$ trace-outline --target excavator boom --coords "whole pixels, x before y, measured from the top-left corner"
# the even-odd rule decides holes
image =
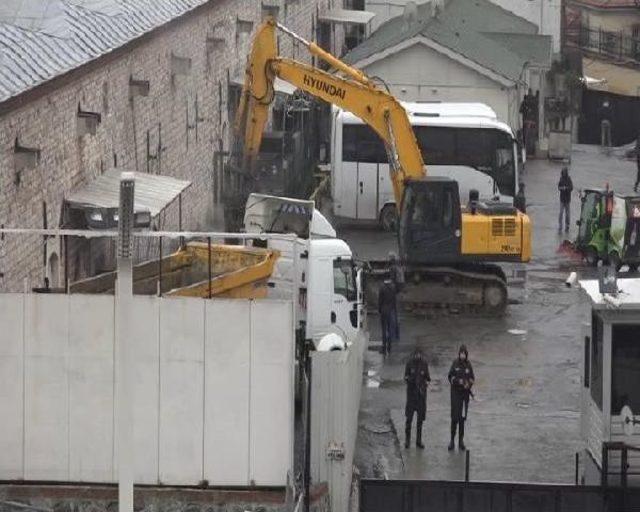
[[[316,45],[303,39],[271,20],[267,20],[257,31],[247,67],[241,102],[236,123],[236,136],[240,136],[245,142],[243,167],[252,168],[257,157],[274,92],[273,84],[275,77],[279,77],[311,95],[349,111],[358,116],[376,132],[385,144],[391,165],[394,193],[397,204],[401,204],[405,180],[425,177],[425,168],[421,153],[404,107],[390,94],[378,87],[360,71],[350,67]],[[307,46],[312,54],[322,59],[345,74],[347,78],[332,74],[306,64],[277,56],[276,31],[278,27]]]

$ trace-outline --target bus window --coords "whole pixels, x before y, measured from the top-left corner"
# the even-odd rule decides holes
[[[467,166],[475,169],[492,177],[500,194],[515,197],[516,168],[513,140],[509,134],[495,129],[483,128],[464,128],[422,125],[413,127],[426,166],[434,165]],[[383,141],[369,126],[360,124],[343,124],[343,143],[342,162],[388,163],[388,159]]]
[[[384,144],[378,135],[368,125],[343,124],[343,142],[342,161],[347,162],[380,163],[385,163],[388,161]]]
[[[440,127],[415,126],[414,131],[426,165],[448,165],[457,164],[456,151],[456,129],[452,128]]]

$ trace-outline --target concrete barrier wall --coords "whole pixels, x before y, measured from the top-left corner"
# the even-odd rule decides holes
[[[353,461],[358,424],[358,416],[362,383],[363,359],[368,337],[366,331],[361,333],[347,351],[316,352],[312,353],[311,444],[311,477],[313,483],[328,482],[332,512],[348,512],[353,470]],[[329,448],[337,449],[345,456],[341,459],[329,458],[328,453]]]
[[[293,363],[294,345],[291,301],[206,300],[186,298],[134,297],[134,322],[129,340],[135,347],[134,408],[135,481],[146,484],[195,485],[206,479],[210,485],[241,486],[284,486],[293,462]],[[116,482],[117,476],[114,388],[114,335],[115,329],[114,296],[7,294],[0,298],[0,479],[89,482]]]

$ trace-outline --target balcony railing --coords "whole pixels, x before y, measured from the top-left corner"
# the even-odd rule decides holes
[[[580,26],[566,31],[566,41],[568,45],[580,48],[591,53],[595,53],[607,58],[619,61],[633,61],[640,64],[640,38],[632,36],[626,33],[607,31]]]

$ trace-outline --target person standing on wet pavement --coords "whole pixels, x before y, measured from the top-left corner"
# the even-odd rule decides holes
[[[558,185],[560,204],[560,208],[558,222],[558,233],[561,233],[562,227],[563,214],[564,214],[565,228],[565,233],[569,232],[570,220],[570,208],[571,196],[573,189],[573,184],[567,167],[562,167],[561,176],[559,180]]]
[[[449,452],[454,449],[454,445],[456,430],[458,431],[458,447],[460,451],[465,451],[464,436],[465,430],[466,412],[472,388],[475,378],[472,366],[468,359],[468,351],[466,345],[461,345],[458,352],[458,356],[453,362],[448,374],[448,379],[451,386],[451,439],[448,448]]]
[[[429,373],[428,365],[421,350],[417,347],[411,358],[407,363],[405,368],[406,396],[405,417],[406,415],[405,434],[405,448],[409,448],[411,439],[411,432],[414,413],[417,417],[416,446],[421,449],[425,449],[422,441],[422,429],[426,416],[426,404],[427,386],[431,379]]]
[[[379,292],[378,305],[378,310],[380,315],[382,335],[382,347],[380,351],[383,354],[389,354],[391,350],[391,343],[396,337],[398,332],[397,319],[397,308],[396,299],[397,290],[391,278],[384,280]]]

